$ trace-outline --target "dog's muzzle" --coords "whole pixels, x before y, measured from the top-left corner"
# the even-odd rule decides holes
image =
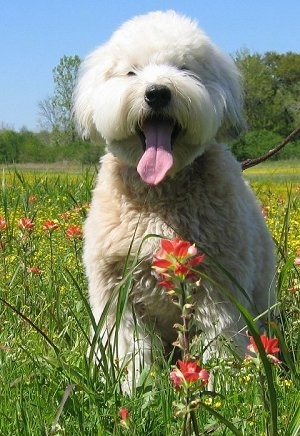
[[[156,111],[160,110],[164,108],[170,103],[171,99],[171,93],[170,89],[166,86],[164,85],[155,84],[148,86],[146,89],[144,98],[149,107],[154,110]]]

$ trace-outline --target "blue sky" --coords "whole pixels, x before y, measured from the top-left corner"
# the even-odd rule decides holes
[[[158,9],[174,9],[197,20],[199,24],[224,51],[232,54],[243,48],[247,48],[252,52],[276,51],[283,53],[287,51],[300,52],[300,0],[188,0],[184,1],[110,0],[5,0],[0,3],[0,127],[8,127],[18,130],[24,126],[32,130],[38,130],[38,102],[53,93],[52,69],[56,66],[63,55],[72,55],[77,54],[82,58],[98,45],[106,41],[114,30],[125,20],[135,15]]]

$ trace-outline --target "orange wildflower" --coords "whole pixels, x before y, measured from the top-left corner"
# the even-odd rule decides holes
[[[33,267],[28,267],[27,270],[28,272],[33,274],[36,275],[41,275],[42,273],[42,271],[37,267],[35,266],[31,266]]]
[[[52,232],[60,227],[60,225],[54,221],[52,220],[48,220],[44,222],[42,226],[42,230],[45,231]]]
[[[26,232],[30,232],[34,230],[35,225],[31,218],[25,217],[23,218],[22,218],[18,221],[18,225],[19,229],[23,232],[28,231]]]
[[[5,219],[1,216],[0,217],[0,231],[2,231],[6,229],[7,227],[7,223]]]
[[[67,237],[71,239],[81,239],[82,237],[82,230],[79,226],[75,225],[71,225],[67,228],[66,233]]]
[[[32,196],[31,194],[28,198],[28,202],[31,203],[35,203],[37,201],[37,197],[36,196],[32,194]]]

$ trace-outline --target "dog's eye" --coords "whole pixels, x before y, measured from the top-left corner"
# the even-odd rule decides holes
[[[137,74],[133,71],[129,71],[127,74],[127,76],[134,76]]]

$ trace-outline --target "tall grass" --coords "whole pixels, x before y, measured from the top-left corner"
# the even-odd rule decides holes
[[[165,358],[159,344],[154,345],[155,362],[150,368],[144,367],[131,397],[122,392],[122,382],[127,369],[113,359],[112,348],[103,346],[89,335],[90,325],[94,322],[87,299],[87,286],[82,265],[82,241],[79,233],[68,236],[67,230],[72,226],[81,227],[87,211],[95,175],[94,171],[70,174],[51,174],[9,169],[2,172],[0,214],[7,223],[0,232],[0,435],[166,435],[181,435],[184,414],[177,413],[182,399],[170,381],[171,359]],[[286,179],[275,184],[271,174],[264,179],[260,175],[259,179],[251,178],[266,211],[266,218],[278,247],[278,278],[276,283],[279,305],[278,320],[270,325],[270,332],[279,338],[282,364],[272,365],[266,357],[263,348],[259,346],[260,362],[259,366],[233,356],[213,359],[206,363],[207,369],[214,372],[214,391],[201,390],[197,399],[196,416],[199,434],[230,435],[277,435],[296,436],[300,431],[299,364],[300,337],[299,333],[300,291],[299,266],[293,265],[299,246],[299,179],[291,185]],[[133,266],[129,260],[120,289],[116,329],[129,293]],[[253,320],[241,305],[240,310],[251,333],[259,341]],[[22,231],[18,224],[22,217],[29,217],[34,224],[34,230]],[[54,220],[60,227],[50,233],[42,229],[46,220]],[[92,355],[97,346],[102,357],[99,366],[94,365]],[[118,412],[122,407],[129,410],[129,420],[123,423]],[[95,330],[101,330],[102,318]]]

